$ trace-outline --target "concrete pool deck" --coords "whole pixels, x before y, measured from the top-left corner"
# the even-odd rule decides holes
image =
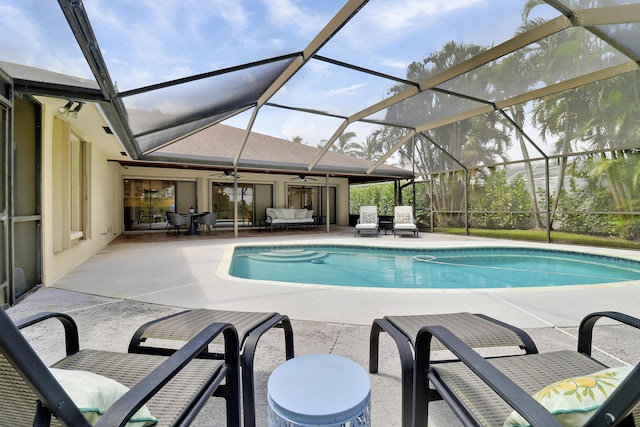
[[[617,284],[547,288],[463,290],[393,290],[256,282],[230,277],[227,272],[233,246],[246,244],[335,243],[407,247],[498,246],[520,246],[573,250],[640,260],[637,251],[533,243],[422,233],[419,239],[389,235],[353,237],[353,229],[345,228],[330,232],[300,233],[261,232],[237,239],[216,237],[207,239],[139,239],[123,236],[87,261],[46,288],[40,289],[9,310],[10,316],[17,319],[37,311],[65,311],[77,319],[80,329],[81,347],[126,350],[129,339],[137,327],[147,321],[186,308],[203,308],[244,311],[277,311],[292,318],[297,355],[313,353],[333,353],[349,357],[368,370],[368,347],[369,329],[373,319],[387,315],[423,314],[467,311],[480,312],[525,329],[530,333],[541,351],[562,348],[576,349],[575,329],[586,313],[613,309],[640,318],[640,281]],[[384,335],[381,341],[380,372],[371,376],[373,426],[400,425],[399,359],[394,344]],[[258,425],[266,425],[266,384],[269,374],[285,359],[281,330],[267,332],[259,344],[256,356],[256,392]],[[640,358],[640,349],[633,347],[640,335],[628,335],[622,340],[607,333],[595,344],[607,353],[600,353],[608,364],[637,363]],[[61,356],[53,337],[33,329],[25,333],[47,361],[51,363]],[[199,418],[198,425],[209,426],[225,425],[220,419],[221,406],[212,402]],[[456,425],[453,415],[444,404],[438,403],[432,415],[434,426]]]

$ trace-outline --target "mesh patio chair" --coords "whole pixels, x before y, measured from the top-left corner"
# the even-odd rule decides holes
[[[189,227],[190,223],[190,219],[188,216],[179,214],[174,212],[166,212],[167,222],[167,227],[171,230],[175,230],[175,233],[178,234],[180,229],[185,229],[185,230]]]
[[[559,386],[561,393],[544,394],[545,390],[552,390],[553,383],[567,379],[566,383],[586,384],[581,378],[608,368],[605,364],[591,357],[593,328],[599,319],[607,318],[635,328],[640,328],[640,320],[620,313],[612,312],[597,312],[586,316],[579,326],[577,351],[568,350],[485,359],[467,345],[453,332],[442,326],[428,326],[421,329],[416,338],[415,376],[415,412],[414,421],[416,426],[426,426],[428,422],[428,402],[435,400],[433,396],[444,399],[465,426],[502,426],[515,410],[532,426],[548,427],[562,425],[543,404],[550,405],[545,399],[575,399],[576,408],[564,407],[556,412],[556,417],[591,416],[582,426],[635,426],[640,419],[640,365],[636,365],[612,392],[605,394],[601,383],[592,390],[567,389]],[[436,339],[457,356],[459,360],[451,363],[431,363],[432,337]],[[593,397],[597,393],[601,393],[603,402],[588,408],[579,407],[580,402]],[[542,397],[537,400],[531,396],[540,391]]]
[[[15,323],[0,308],[0,420],[0,426],[36,426],[61,425],[76,427],[90,426],[89,421],[77,405],[88,398],[90,389],[79,388],[61,379],[69,375],[82,377],[92,375],[87,385],[96,390],[96,380],[100,380],[99,397],[84,409],[87,413],[96,412],[95,407],[116,388],[124,388],[111,406],[107,406],[96,426],[123,426],[138,411],[148,408],[151,417],[157,418],[157,426],[189,425],[212,395],[226,399],[226,423],[230,426],[240,426],[240,395],[238,339],[234,328],[228,324],[212,324],[170,357],[89,350],[79,350],[78,329],[72,317],[59,313],[41,313]],[[49,319],[57,319],[64,327],[66,357],[52,365],[53,371],[46,366],[18,329],[38,324]],[[220,335],[224,337],[224,356],[222,360],[196,359],[212,340]]]
[[[244,312],[201,309],[180,312],[148,323],[142,326],[136,331],[129,344],[129,352],[135,353],[168,355],[175,351],[169,344],[179,342],[188,341],[211,323],[218,322],[231,323],[237,331],[240,345],[242,390],[244,421],[244,426],[255,426],[254,372],[253,367],[256,347],[259,340],[263,334],[273,328],[280,328],[284,330],[286,361],[294,357],[294,349],[293,332],[289,318],[278,313]],[[219,358],[220,354],[212,347],[199,356],[206,358]]]
[[[456,333],[470,346],[476,348],[497,348],[502,347],[506,351],[530,354],[537,353],[537,349],[533,341],[527,333],[517,328],[482,314],[460,313],[448,313],[444,314],[395,316],[387,316],[373,321],[370,336],[370,350],[369,369],[370,373],[378,373],[379,348],[380,332],[387,332],[394,341],[399,351],[401,366],[402,427],[408,427],[412,425],[414,386],[414,356],[415,338],[422,327],[433,325],[443,325]],[[441,350],[445,348],[436,341],[432,346]]]
[[[419,238],[418,228],[415,222],[413,214],[413,208],[410,206],[395,206],[394,209],[393,232],[394,238],[398,233],[407,232],[413,233],[416,238]]]
[[[373,232],[377,235],[379,234],[379,224],[376,206],[360,206],[360,212],[359,217],[355,226],[355,237],[357,237],[362,231]]]
[[[215,225],[217,221],[217,214],[209,212],[197,219],[198,225],[201,232],[206,231],[210,235],[213,228],[215,231]]]

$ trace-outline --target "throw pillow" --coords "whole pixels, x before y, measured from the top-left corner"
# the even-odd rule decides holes
[[[586,422],[623,380],[631,370],[631,367],[620,367],[616,368],[608,368],[586,376],[565,379],[554,383],[537,392],[533,397],[556,417],[563,426],[583,426]],[[528,422],[514,410],[505,422],[503,427],[529,426]]]
[[[112,404],[129,391],[129,388],[112,379],[87,371],[50,368],[51,372],[87,419],[92,425],[96,424]],[[150,426],[156,423],[157,419],[153,417],[147,407],[143,405],[133,416],[127,424],[128,427],[139,427]]]
[[[362,223],[370,224],[371,223],[375,223],[376,221],[376,214],[372,213],[363,213],[362,216]]]
[[[395,222],[401,224],[405,224],[410,223],[410,217],[409,213],[399,213],[396,215]]]

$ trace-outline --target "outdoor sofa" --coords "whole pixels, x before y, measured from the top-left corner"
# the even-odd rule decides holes
[[[266,208],[266,224],[269,225],[272,231],[277,226],[288,228],[290,226],[307,226],[315,224],[314,211],[304,208],[300,209],[286,208]]]

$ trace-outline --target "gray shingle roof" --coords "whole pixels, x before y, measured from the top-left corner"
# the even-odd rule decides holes
[[[238,154],[245,136],[245,130],[222,124],[217,124],[187,137],[177,142],[162,148],[147,157],[176,158],[189,158],[207,162],[232,165],[235,158]],[[320,153],[321,149],[307,145],[278,138],[263,134],[252,132],[249,137],[238,163],[239,168],[256,168],[274,170],[292,170],[306,173],[308,166]],[[342,173],[352,175],[364,175],[374,162],[340,153],[329,151],[309,173]],[[382,165],[372,175],[377,176],[412,177],[412,172],[397,167]]]

